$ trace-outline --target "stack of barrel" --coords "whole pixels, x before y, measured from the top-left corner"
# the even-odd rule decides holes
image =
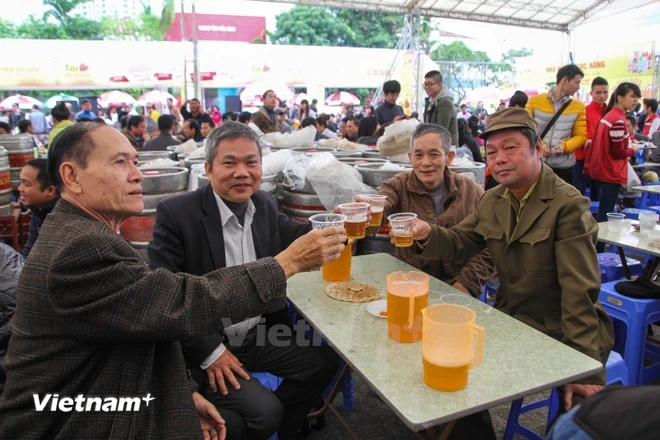
[[[36,145],[32,136],[28,134],[21,134],[17,135],[0,135],[0,146],[4,147],[7,150],[11,177],[11,185],[14,190],[17,190],[20,183],[20,171],[27,161],[35,158],[34,153],[34,149]]]
[[[182,167],[173,167],[169,168],[159,168],[143,170],[144,178],[142,185],[144,204],[144,210],[140,215],[129,218],[122,224],[120,232],[142,256],[147,261],[146,247],[151,240],[157,205],[160,201],[172,196],[186,192],[188,181],[189,170]]]
[[[8,154],[7,150],[0,146],[0,216],[8,216],[12,214],[12,186]]]

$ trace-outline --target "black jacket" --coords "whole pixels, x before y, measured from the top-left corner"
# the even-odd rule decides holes
[[[6,353],[11,333],[12,326],[11,323],[16,307],[17,289],[18,280],[23,266],[23,257],[11,247],[0,242],[0,396],[2,393],[5,380],[5,375],[1,367],[1,363]]]
[[[207,184],[195,191],[172,197],[164,200],[158,204],[152,239],[148,246],[148,258],[151,269],[164,268],[174,272],[183,272],[195,275],[203,275],[216,269],[225,267],[225,248],[220,213],[211,186]],[[275,256],[288,247],[293,241],[311,230],[311,225],[297,222],[279,212],[275,201],[271,195],[264,191],[257,191],[251,198],[255,208],[255,215],[251,226],[257,259],[271,256]],[[193,374],[199,365],[222,343],[228,344],[222,332],[219,331],[205,337],[182,342],[187,364]],[[285,313],[281,311],[266,316],[267,324],[286,322]]]
[[[660,436],[660,385],[648,385],[647,386],[627,387],[616,386],[607,388],[584,401],[575,414],[574,422],[595,440],[619,440],[623,439],[646,440],[657,440]]]
[[[27,241],[24,247],[21,251],[22,258],[27,258],[34,244],[38,238],[41,226],[47,215],[51,213],[60,198],[59,196],[46,204],[42,210],[34,208],[31,209],[32,214]]]

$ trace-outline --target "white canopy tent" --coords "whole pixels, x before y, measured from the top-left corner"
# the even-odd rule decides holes
[[[574,53],[574,42],[571,37],[573,30],[578,26],[600,18],[609,17],[625,11],[653,4],[657,4],[660,0],[249,0],[253,1],[283,3],[312,6],[368,10],[405,14],[407,18],[396,48],[400,50],[415,49],[417,53],[415,62],[413,92],[413,108],[420,109],[423,104],[424,93],[421,86],[423,79],[420,60],[423,53],[418,47],[419,17],[437,17],[548,30],[562,32],[567,36],[568,54]],[[374,100],[378,100],[382,93],[382,84],[374,96]],[[393,66],[397,58],[391,62]]]
[[[568,32],[576,26],[593,19],[657,2],[659,0],[250,0],[326,7],[371,10],[406,14],[413,13],[423,16],[474,21]]]

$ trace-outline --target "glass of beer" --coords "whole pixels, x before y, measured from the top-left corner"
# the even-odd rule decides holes
[[[422,343],[424,378],[425,383],[432,388],[443,391],[455,391],[465,388],[467,384],[469,370],[478,366],[482,363],[484,347],[485,333],[484,328],[476,325],[476,313],[467,307],[453,304],[438,304],[429,306],[422,311],[423,318],[422,323],[423,332]]]
[[[352,239],[360,239],[366,237],[366,232],[369,204],[369,203],[358,202],[356,203],[351,203],[341,204],[338,206],[343,215],[347,216],[344,226],[347,238]]]
[[[414,221],[418,216],[414,213],[399,213],[388,216],[388,218],[393,235],[395,247],[411,247],[414,241],[413,234],[413,229]]]
[[[387,196],[382,195],[368,194],[358,196],[360,201],[369,203],[371,207],[371,220],[368,226],[375,227],[380,227],[382,222],[383,213],[387,202]]]
[[[346,281],[350,278],[352,246],[350,238],[344,249],[337,260],[333,261],[322,266],[322,275],[324,280],[332,282],[337,282]],[[347,216],[340,214],[317,214],[309,217],[313,230],[321,230],[336,226],[344,226]]]

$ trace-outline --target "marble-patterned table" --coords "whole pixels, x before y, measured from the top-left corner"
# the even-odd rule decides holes
[[[656,225],[655,230],[648,233],[641,233],[633,229],[631,225],[631,220],[625,218],[620,225],[616,225],[619,227],[612,227],[606,222],[599,222],[598,241],[605,243],[651,255],[656,257],[660,257],[660,248],[649,245],[649,241],[656,239],[660,239],[660,226]],[[655,188],[651,186],[642,188]]]
[[[440,392],[429,387],[423,382],[422,343],[399,343],[387,338],[387,320],[370,314],[366,310],[367,303],[351,303],[338,301],[327,296],[323,291],[328,284],[318,271],[295,275],[288,281],[288,297],[298,311],[326,339],[353,370],[360,375],[401,420],[413,431],[420,431],[515,399],[589,376],[603,368],[600,363],[475,299],[469,297],[435,278],[431,278],[429,304],[443,302],[466,305],[477,313],[477,324],[485,328],[485,347],[483,363],[470,372],[468,387],[458,392]],[[386,275],[392,272],[414,270],[414,268],[387,254],[352,257],[351,281],[376,285],[382,296],[386,300]]]

